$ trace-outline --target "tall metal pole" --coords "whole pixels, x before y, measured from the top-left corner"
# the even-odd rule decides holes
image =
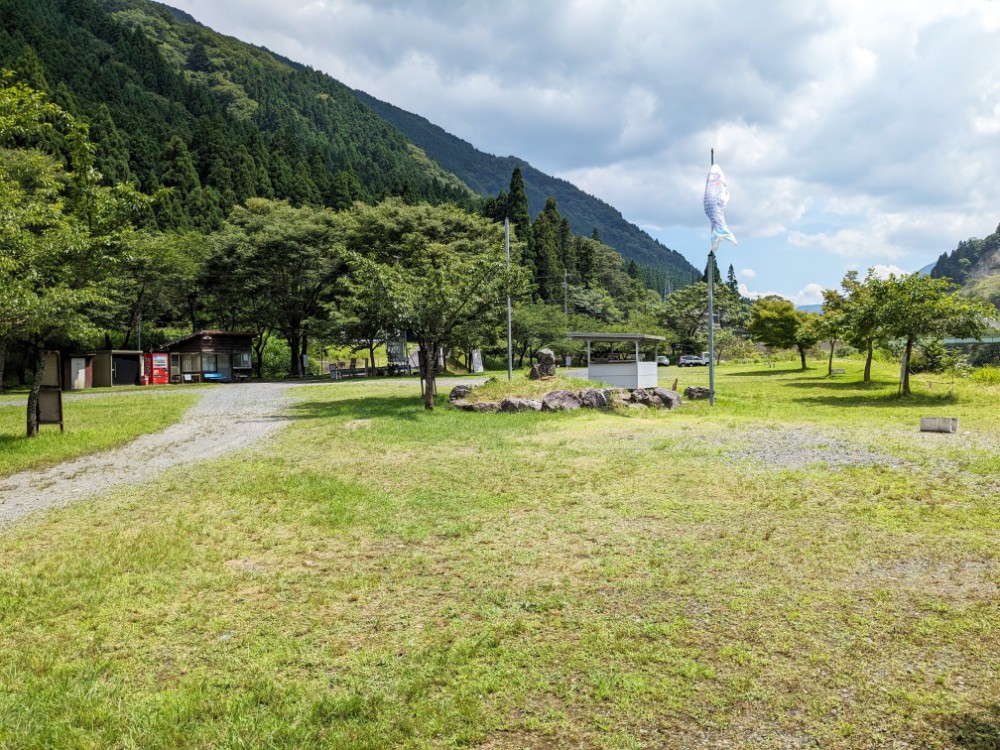
[[[568,314],[568,269],[564,269],[564,279],[563,283],[564,291],[564,315]]]
[[[714,331],[714,272],[715,258],[714,251],[710,251],[708,258],[707,278],[708,298],[708,337],[709,359],[709,400],[710,406],[714,406],[715,402],[714,376],[715,362]]]
[[[512,308],[510,295],[508,293],[507,300],[507,351],[508,381],[512,380]],[[510,233],[509,218],[505,217],[504,224],[504,242],[508,271],[510,267]]]

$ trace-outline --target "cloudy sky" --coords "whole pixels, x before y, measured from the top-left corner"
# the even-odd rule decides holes
[[[349,85],[423,116],[488,153],[517,156],[609,202],[631,221],[700,266],[708,250],[709,225],[700,205],[711,148],[725,172],[732,197],[726,215],[740,246],[722,245],[718,259],[723,272],[731,262],[749,292],[777,292],[801,304],[818,302],[821,288],[836,287],[846,270],[915,271],[966,238],[989,235],[1000,221],[1000,0],[770,0],[766,3],[702,0],[511,0],[501,3],[437,0],[170,0],[208,26],[320,69]]]

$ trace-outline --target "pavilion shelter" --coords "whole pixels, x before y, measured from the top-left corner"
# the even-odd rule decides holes
[[[657,346],[665,337],[639,333],[591,333],[576,332],[567,334],[568,338],[584,341],[586,345],[587,359],[587,379],[605,382],[613,386],[635,390],[641,388],[654,388],[658,385]]]

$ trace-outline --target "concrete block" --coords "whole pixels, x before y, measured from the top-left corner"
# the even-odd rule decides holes
[[[956,433],[958,428],[958,418],[933,417],[922,417],[920,421],[920,432],[927,432]]]

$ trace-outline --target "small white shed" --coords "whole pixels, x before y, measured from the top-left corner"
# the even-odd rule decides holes
[[[658,383],[658,374],[656,356],[656,347],[665,337],[638,333],[583,333],[575,332],[567,334],[569,338],[585,341],[587,350],[587,379],[605,382],[613,386],[630,389],[647,388],[655,388]],[[641,348],[654,346],[650,360],[644,358]],[[594,344],[605,345],[595,347]]]

